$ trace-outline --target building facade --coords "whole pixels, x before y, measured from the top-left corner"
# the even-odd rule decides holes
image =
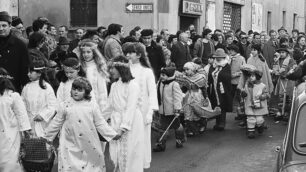
[[[198,33],[201,33],[203,27],[214,29],[233,30],[240,28],[245,31],[251,30],[258,31],[267,31],[271,29],[277,29],[283,26],[289,31],[295,28],[305,32],[305,0],[292,0],[288,1],[278,0],[64,0],[0,0],[0,9],[9,11],[12,15],[19,15],[27,26],[31,24],[34,19],[40,16],[46,16],[55,26],[66,25],[72,30],[79,27],[90,27],[95,28],[98,26],[107,26],[111,23],[119,23],[123,25],[126,32],[137,26],[144,28],[153,28],[156,32],[164,28],[168,28],[171,33],[175,33],[178,30],[186,30],[190,24],[194,24]]]

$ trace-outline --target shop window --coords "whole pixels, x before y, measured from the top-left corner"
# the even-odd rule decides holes
[[[224,8],[223,25],[223,31],[226,32],[230,30],[236,31],[237,29],[241,28],[241,5],[239,5],[231,3],[224,2]]]
[[[72,27],[96,27],[97,25],[97,0],[71,0],[70,3],[70,11],[71,19],[70,23]]]

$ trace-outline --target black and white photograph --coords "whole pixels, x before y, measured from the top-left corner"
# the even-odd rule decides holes
[[[306,172],[306,0],[89,0],[0,0],[0,172]]]

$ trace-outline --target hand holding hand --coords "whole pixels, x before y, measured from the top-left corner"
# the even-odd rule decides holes
[[[203,105],[204,107],[208,107],[209,106],[209,102],[208,98],[207,98],[203,100]]]
[[[25,130],[27,131],[23,131],[23,134],[25,138],[31,138],[32,134],[31,130]]]
[[[247,94],[245,90],[242,90],[241,93],[241,97],[243,98],[247,97]]]
[[[266,99],[266,95],[262,94],[258,97],[259,99],[260,100],[262,101]]]
[[[121,137],[122,136],[118,134],[112,139],[115,140],[119,140]]]

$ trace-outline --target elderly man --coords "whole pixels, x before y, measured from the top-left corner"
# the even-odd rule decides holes
[[[184,32],[182,32],[179,36],[179,41],[175,44],[172,47],[171,52],[171,61],[175,63],[177,70],[181,72],[183,71],[183,67],[186,62],[191,61],[191,58],[190,51],[189,47],[187,43],[188,39],[188,34]]]
[[[11,26],[12,18],[6,11],[2,11],[1,13],[0,11],[0,67],[6,69],[13,78],[13,83],[16,88],[16,90],[20,92],[22,88],[23,85],[25,85],[28,79],[27,75],[28,71],[29,62],[28,51],[24,42],[19,39],[15,36],[11,34]]]

